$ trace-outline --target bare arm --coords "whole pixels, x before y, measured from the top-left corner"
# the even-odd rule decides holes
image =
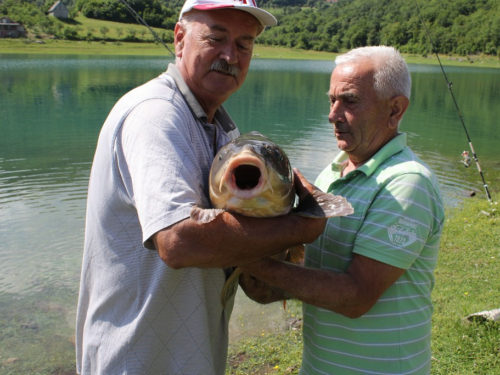
[[[221,267],[236,266],[255,261],[264,257],[273,255],[296,245],[313,242],[322,232],[326,223],[326,219],[313,219],[290,215],[262,219],[250,218],[225,212],[210,223],[198,224],[189,218],[156,233],[152,238],[159,255],[166,264],[175,269],[187,267]],[[305,199],[314,188],[300,173],[296,173],[296,188],[300,200]]]
[[[351,264],[344,274],[325,270],[306,268],[268,258],[243,266],[243,270],[262,281],[272,285],[290,294],[303,302],[330,310],[351,318],[357,318],[368,312],[384,292],[388,288],[406,271],[369,258],[355,254]]]

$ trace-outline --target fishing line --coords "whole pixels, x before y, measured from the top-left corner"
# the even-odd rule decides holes
[[[170,52],[173,57],[175,57],[175,55],[168,46],[157,34],[144,20],[125,0],[117,0],[119,1],[124,5],[129,12],[136,20],[138,22],[144,26],[147,27],[154,37],[156,41],[160,43]]]
[[[414,0],[419,18],[426,32],[429,39],[432,51],[436,56],[443,74],[450,94],[452,98],[460,120],[463,128],[467,137],[471,151],[475,161],[483,183],[487,197],[488,201],[492,202],[491,201],[491,196],[483,174],[481,169],[477,155],[475,151],[470,137],[454,94],[452,90],[452,82],[449,81],[436,49],[435,50],[434,44],[429,31],[425,23],[421,14],[419,6],[416,0]],[[465,150],[463,156],[467,158],[468,152],[467,154]]]

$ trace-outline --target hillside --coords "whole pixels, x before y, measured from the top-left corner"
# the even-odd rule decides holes
[[[311,8],[288,7],[279,9],[275,12],[279,19],[279,25],[266,31],[260,39],[261,43],[335,52],[360,46],[385,44],[398,47],[402,52],[409,53],[427,54],[432,52],[428,37],[423,26],[424,21],[432,37],[437,52],[463,55],[483,53],[489,55],[500,56],[500,0],[429,0],[425,2],[418,0],[419,14],[416,0],[340,0],[336,3],[329,4],[319,1]]]
[[[385,44],[397,47],[401,52],[425,56],[434,52],[466,56],[483,54],[500,58],[500,0],[393,0],[340,0],[333,2],[306,0],[263,0],[258,2],[278,18],[279,25],[266,29],[257,42],[266,45],[318,51],[339,52],[360,46]],[[145,35],[142,30],[134,32],[137,22],[119,0],[63,0],[70,9],[73,20],[62,22],[46,16],[44,12],[53,2],[48,0],[0,0],[0,14],[7,15],[24,24],[35,37],[51,36],[59,39],[121,41],[152,41],[151,37]],[[152,26],[160,28],[159,35],[170,41],[182,0],[128,0],[129,4]],[[97,19],[122,23],[109,30],[84,25],[80,20],[82,16],[86,19]],[[424,27],[424,21],[434,43],[434,51]]]

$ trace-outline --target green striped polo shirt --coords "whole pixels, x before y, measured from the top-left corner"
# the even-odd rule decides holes
[[[436,175],[406,145],[406,134],[402,133],[395,137],[362,166],[341,178],[341,164],[347,160],[347,154],[342,151],[317,179],[315,184],[324,191],[343,196],[351,203],[355,212],[351,216],[330,218],[324,232],[314,243],[306,246],[306,266],[341,273],[347,269],[355,253],[407,270],[381,297],[368,313],[358,319],[351,319],[322,308],[304,304],[304,322],[303,329],[304,349],[301,374],[430,374],[431,317],[433,310],[431,294],[434,284],[433,272],[437,261],[440,238],[444,222],[444,208]]]

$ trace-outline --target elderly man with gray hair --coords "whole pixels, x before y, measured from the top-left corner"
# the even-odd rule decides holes
[[[248,71],[255,39],[265,27],[276,24],[276,19],[269,13],[257,7],[254,0],[186,0],[174,32],[176,60],[165,73],[128,93],[114,106],[101,131],[91,173],[88,196],[85,239],[76,329],[77,372],[83,374],[192,374],[221,375],[225,373],[228,342],[228,322],[234,301],[234,295],[224,310],[219,302],[220,292],[233,267],[276,254],[296,245],[314,241],[324,229],[327,219],[309,219],[291,215],[267,219],[239,217],[226,212],[210,223],[200,225],[189,217],[192,206],[209,207],[208,176],[214,156],[222,146],[239,135],[239,131],[221,104],[242,86]],[[306,196],[314,188],[298,175],[297,188]]]
[[[331,78],[329,93],[330,107],[329,120],[333,125],[340,153],[323,171],[316,180],[316,185],[324,191],[346,197],[356,211],[353,215],[329,219],[324,233],[311,245],[306,245],[305,266],[301,267],[269,258],[242,267],[249,281],[269,283],[304,302],[303,331],[304,352],[300,374],[429,374],[431,366],[431,319],[433,308],[431,297],[440,239],[445,218],[440,189],[435,175],[426,164],[417,157],[406,144],[406,134],[399,132],[399,125],[409,105],[411,82],[408,66],[393,47],[379,46],[358,48],[338,57]]]

